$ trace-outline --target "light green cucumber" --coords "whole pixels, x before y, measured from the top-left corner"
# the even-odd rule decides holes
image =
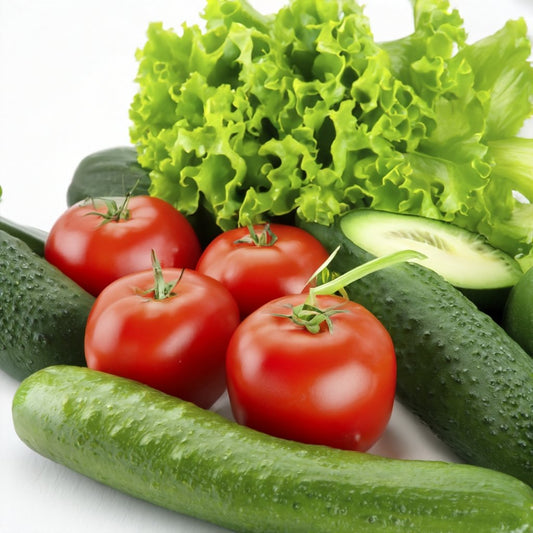
[[[402,403],[421,418],[457,455],[467,462],[505,472],[533,486],[533,359],[493,320],[437,273],[420,265],[411,263],[393,266],[371,274],[345,287],[349,298],[368,308],[386,327],[394,342],[397,358],[397,394]],[[370,260],[373,256],[354,244],[347,236],[342,221],[330,227],[302,222],[301,226],[316,237],[331,251],[341,246],[330,266],[332,270],[342,273]]]
[[[39,369],[54,364],[86,364],[83,350],[85,326],[94,298],[61,272],[32,250],[26,243],[14,236],[0,230],[0,368],[16,379],[22,379]]]
[[[13,420],[17,434],[28,446],[44,456],[119,490],[166,508],[202,519],[239,532],[331,533],[428,531],[432,533],[466,531],[486,532],[527,531],[533,527],[533,490],[513,477],[494,471],[468,465],[439,462],[397,460],[320,446],[305,445],[268,436],[232,422],[219,415],[132,381],[80,367],[56,366],[34,373],[19,386],[13,401]]]

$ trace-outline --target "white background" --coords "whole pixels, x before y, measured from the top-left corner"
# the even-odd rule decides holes
[[[147,26],[150,21],[162,21],[165,27],[178,29],[182,23],[201,23],[199,16],[204,7],[203,0],[150,0],[72,2],[65,0],[0,0],[0,185],[3,189],[0,214],[17,222],[47,230],[66,207],[66,191],[74,170],[81,159],[94,151],[129,143],[128,107],[137,89],[134,80],[137,69],[134,51],[144,45]],[[131,498],[85,478],[37,455],[20,442],[12,427],[11,401],[18,383],[0,370],[0,530],[11,533],[114,532],[215,532],[221,529]],[[454,460],[454,456],[408,413],[396,404],[389,428],[372,452],[394,457]],[[506,20],[523,16],[533,31],[533,3],[528,0],[454,0],[451,5],[459,8],[472,42],[498,30]],[[366,12],[377,40],[388,40],[400,37],[412,31],[410,0],[367,0]],[[251,4],[264,13],[275,11],[285,3],[281,0],[254,0]],[[227,414],[227,402],[219,402],[220,408]],[[529,122],[525,134],[532,129]]]

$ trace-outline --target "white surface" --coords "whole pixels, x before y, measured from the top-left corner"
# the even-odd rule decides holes
[[[0,0],[0,184],[3,188],[0,215],[21,223],[47,230],[66,207],[66,190],[77,163],[90,152],[128,143],[128,108],[136,87],[133,81],[136,74],[135,49],[144,45],[146,29],[150,21],[162,21],[166,27],[179,28],[182,22],[200,22],[198,14],[204,7],[204,0],[132,0],[125,2],[94,0],[82,3],[59,0]],[[20,442],[13,429],[10,409],[17,382],[0,371],[0,531],[8,533],[119,532],[214,532],[223,530],[134,499],[87,479],[37,455]],[[396,405],[387,433],[372,451],[394,457],[453,460],[453,455],[408,413]],[[529,0],[454,0],[451,5],[459,7],[472,41],[497,31],[509,19],[523,16],[533,31],[533,3]],[[410,2],[406,0],[367,0],[366,14],[370,17],[376,40],[386,40],[408,34],[412,26]],[[265,13],[274,11],[285,3],[281,0],[256,0],[251,3]],[[219,405],[227,413],[227,402]]]

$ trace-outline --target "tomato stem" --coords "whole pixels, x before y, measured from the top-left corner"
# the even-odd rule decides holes
[[[148,294],[153,293],[153,300],[163,300],[175,296],[174,289],[183,275],[185,269],[182,270],[179,278],[165,283],[162,268],[154,250],[151,250],[151,259],[154,276],[154,287],[143,292],[142,294]]]
[[[253,225],[249,225],[247,226],[249,234],[233,242],[236,244],[243,243],[253,244],[260,247],[273,246],[278,239],[276,235],[272,230],[269,223],[267,223],[259,234],[257,234]]]
[[[130,212],[128,208],[128,204],[139,182],[138,179],[133,186],[126,194],[120,206],[114,198],[99,197],[90,199],[95,209],[96,209],[95,200],[101,200],[106,206],[107,211],[103,212],[95,211],[87,213],[86,215],[94,215],[102,218],[102,225],[111,222],[117,222],[130,219]]]
[[[333,324],[330,317],[335,314],[346,311],[340,308],[332,307],[324,310],[317,307],[306,302],[296,306],[289,306],[291,309],[291,313],[286,315],[280,314],[275,314],[272,316],[277,316],[283,318],[288,318],[294,322],[297,325],[305,327],[309,332],[315,334],[320,332],[322,328],[322,323],[326,323],[329,331],[331,334],[333,328]]]
[[[340,291],[350,284],[369,274],[398,263],[416,259],[423,259],[427,257],[419,252],[411,250],[402,250],[369,261],[321,285],[309,288],[309,302],[314,305],[316,295],[330,295]],[[332,255],[336,253],[336,249]]]

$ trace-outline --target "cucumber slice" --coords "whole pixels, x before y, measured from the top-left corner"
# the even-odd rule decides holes
[[[377,257],[403,249],[413,249],[426,255],[428,259],[416,260],[422,265],[438,273],[451,284],[462,291],[485,311],[501,307],[511,287],[515,285],[521,277],[522,271],[517,261],[505,253],[493,247],[481,236],[449,223],[418,216],[363,209],[351,211],[341,218],[341,230],[358,246]]]

